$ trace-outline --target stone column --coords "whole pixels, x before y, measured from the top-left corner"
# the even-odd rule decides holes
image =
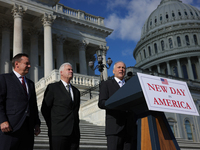
[[[86,48],[89,43],[88,43],[84,40],[80,43],[79,44],[79,57],[80,71],[81,74],[87,75],[87,70],[86,55]]]
[[[37,29],[33,28],[29,29],[30,40],[31,44],[30,57],[31,66],[30,71],[30,76],[31,80],[35,82],[35,84],[38,80],[38,39],[39,31]]]
[[[167,65],[168,75],[171,75],[171,71],[169,62],[167,62]]]
[[[177,65],[178,73],[180,78],[183,78],[183,75],[181,69],[182,71],[180,61],[181,60],[177,59]]]
[[[58,69],[64,62],[64,57],[63,48],[63,44],[65,40],[65,39],[61,34],[60,36],[56,36],[56,51],[57,65]]]
[[[23,25],[22,27],[23,14],[25,13],[26,9],[25,7],[18,5],[15,4],[12,10],[12,12],[14,19],[14,28],[13,43],[13,56],[14,56],[19,53],[22,53],[23,51]]]
[[[55,20],[55,16],[54,16],[50,14],[44,14],[44,18],[43,16],[42,21],[44,28],[44,75],[46,78],[53,69],[53,52],[52,35],[52,30],[51,26],[54,20]]]
[[[0,24],[2,29],[2,40],[1,55],[1,73],[6,73],[10,72],[10,28],[8,28],[12,25],[10,24],[5,20],[1,20]]]
[[[160,63],[159,65],[158,63],[157,68],[158,73],[161,73],[160,67]]]
[[[191,61],[189,57],[187,57],[188,65],[188,71],[189,79],[194,80],[194,77],[192,67]]]

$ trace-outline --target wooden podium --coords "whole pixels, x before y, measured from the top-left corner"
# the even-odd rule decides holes
[[[115,109],[128,111],[132,111],[138,115],[137,128],[137,150],[180,150],[180,149],[174,135],[171,130],[167,120],[163,112],[153,111],[149,111],[145,100],[141,86],[139,81],[138,76],[134,76],[121,88],[106,101],[105,105],[110,109]]]

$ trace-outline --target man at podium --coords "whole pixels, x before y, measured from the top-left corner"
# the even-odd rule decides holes
[[[99,100],[98,104],[99,108],[107,110],[106,111],[106,129],[105,133],[107,137],[107,150],[131,150],[136,149],[137,145],[136,138],[137,136],[136,119],[135,115],[131,112],[119,110],[115,110],[106,108],[105,104],[106,100],[110,98],[117,90],[125,84],[124,75],[125,77],[126,69],[126,65],[121,61],[117,61],[114,65],[113,69],[114,79],[108,80],[101,83],[100,88]]]

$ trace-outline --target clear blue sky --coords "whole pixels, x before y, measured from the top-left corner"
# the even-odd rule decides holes
[[[114,62],[119,61],[123,61],[127,67],[134,66],[136,62],[133,56],[133,51],[136,45],[140,38],[142,26],[143,26],[146,20],[153,10],[155,10],[159,4],[160,4],[161,0],[60,0],[60,2],[66,6],[76,9],[82,10],[88,13],[96,16],[100,16],[105,18],[104,20],[105,26],[109,28],[114,29],[113,33],[106,38],[107,44],[109,47],[107,54],[107,58],[110,57]],[[183,2],[194,6],[200,9],[200,0],[180,0]],[[113,64],[108,71],[108,75],[112,77],[112,72]],[[97,71],[94,73],[99,74],[99,72]]]

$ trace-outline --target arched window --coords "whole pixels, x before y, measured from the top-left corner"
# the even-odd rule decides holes
[[[162,16],[160,16],[160,21],[162,21]]]
[[[188,75],[186,65],[182,65],[182,69],[183,75],[185,79],[188,79]]]
[[[173,43],[171,38],[169,38],[169,46],[171,50],[173,47]]]
[[[198,45],[197,36],[195,35],[193,35],[195,45]]]
[[[175,15],[173,11],[172,13],[172,17],[175,17]]]
[[[180,11],[178,12],[179,16],[181,16],[181,12]]]
[[[168,14],[166,14],[166,19],[168,19]]]
[[[146,54],[145,49],[143,50],[144,58],[146,58]]]
[[[177,38],[178,47],[181,47],[181,40],[179,36]]]
[[[173,75],[177,77],[178,77],[178,71],[176,66],[174,66],[173,69]]]
[[[193,137],[190,123],[187,119],[185,122],[185,127],[187,135],[188,140],[193,140]]]
[[[156,54],[157,52],[157,45],[158,44],[154,43],[154,48]]]
[[[148,49],[149,53],[149,56],[151,56],[151,47],[149,45]]]
[[[162,39],[161,44],[162,51],[165,50],[164,47],[164,41]]]
[[[197,74],[196,65],[194,64],[192,64],[192,69],[194,77],[194,79],[197,79],[198,78]]]
[[[189,36],[187,34],[185,37],[186,43],[186,45],[190,45]]]

